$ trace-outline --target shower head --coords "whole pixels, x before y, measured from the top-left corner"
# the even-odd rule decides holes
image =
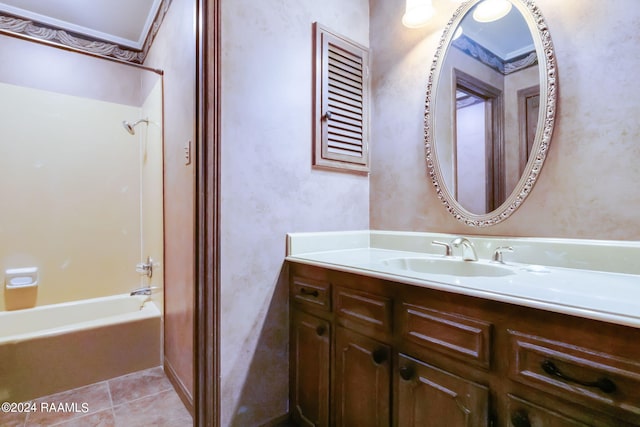
[[[135,135],[135,128],[138,124],[143,123],[149,123],[149,119],[141,119],[133,123],[131,123],[127,121],[126,120],[122,122],[123,126],[131,135]]]

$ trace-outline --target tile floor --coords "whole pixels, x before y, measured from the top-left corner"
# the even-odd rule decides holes
[[[0,412],[0,427],[34,427],[38,426],[57,427],[142,427],[154,426],[185,427],[193,425],[192,418],[166,377],[161,367],[157,367],[75,389],[40,398],[34,400],[35,407],[45,409],[35,412],[18,414]],[[57,412],[50,409],[60,408],[61,403],[67,409]]]

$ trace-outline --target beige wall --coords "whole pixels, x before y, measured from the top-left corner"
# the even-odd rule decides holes
[[[142,106],[161,105],[161,84],[151,96],[141,91],[142,74],[152,74],[158,83],[158,76],[147,71],[6,36],[0,36],[0,51],[3,58],[9,58],[0,69],[0,152],[0,194],[3,210],[0,220],[0,277],[3,287],[0,297],[0,309],[15,309],[129,292],[142,283],[134,265],[141,261],[141,155],[139,138],[145,137],[150,147],[161,147],[161,134],[147,135],[145,126],[138,126],[136,138],[130,135],[122,128],[122,121],[139,119],[143,113]],[[39,283],[36,289],[4,289],[4,273],[7,268],[39,267]],[[157,247],[163,241],[147,234],[149,245]],[[154,283],[161,285],[161,274]],[[155,107],[156,116],[163,112]],[[152,158],[145,164],[152,167]]]
[[[4,58],[0,65],[0,81],[11,84],[110,102],[141,107],[144,96],[140,83],[141,75],[140,69],[122,64],[64,50],[0,34],[0,58]]]
[[[548,24],[556,52],[559,81],[559,95],[556,126],[547,160],[538,182],[524,205],[506,221],[493,227],[476,230],[464,226],[448,214],[437,198],[426,174],[423,141],[423,119],[425,92],[430,67],[443,27],[456,6],[447,0],[434,0],[438,15],[427,27],[416,30],[405,29],[400,23],[404,0],[371,0],[371,45],[374,50],[372,128],[371,227],[375,229],[430,231],[477,234],[640,240],[640,194],[635,188],[640,179],[640,154],[638,118],[640,114],[640,87],[637,83],[637,71],[640,67],[638,22],[640,18],[640,4],[635,0],[617,0],[608,2],[605,11],[596,0],[536,0]]]
[[[518,91],[539,85],[540,68],[536,66],[520,70],[506,76],[505,81],[504,110],[505,108],[504,129],[504,135],[505,141],[518,141],[518,143],[505,144],[505,167],[506,179],[505,186],[508,191],[506,195],[507,197],[517,184],[524,168],[520,160],[526,154],[520,151],[526,151],[523,146],[525,142],[521,139],[518,115],[521,107],[518,103]]]
[[[184,147],[190,141],[195,141],[195,99],[196,83],[195,0],[173,0],[145,61],[146,66],[162,69],[164,73],[164,217],[165,262],[164,266],[165,282],[164,301],[165,305],[164,346],[165,365],[188,400],[192,400],[194,391],[194,349],[193,345],[195,273],[195,235],[194,231],[195,209],[195,187],[194,162],[186,166]],[[195,162],[195,143],[192,156]]]
[[[344,173],[311,170],[312,102],[312,23],[316,21],[364,45],[368,45],[368,0],[330,0],[319,2],[288,0],[222,0],[222,88],[221,311],[221,369],[222,425],[257,426],[287,412],[288,388],[288,335],[287,284],[281,278],[286,232],[355,229],[368,229],[368,177]]]

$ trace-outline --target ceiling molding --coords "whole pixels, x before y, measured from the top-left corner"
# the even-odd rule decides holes
[[[3,13],[0,13],[0,31],[28,37],[95,54],[129,62],[139,64],[143,63],[162,22],[167,12],[172,0],[162,0],[152,24],[149,28],[142,49],[133,49],[129,47],[93,38],[85,34],[75,33],[42,23]]]
[[[479,61],[485,65],[504,75],[507,75],[516,71],[538,64],[537,54],[534,48],[530,51],[510,59],[503,59],[471,38],[463,34],[457,39],[452,42],[452,46],[457,48],[467,55]]]

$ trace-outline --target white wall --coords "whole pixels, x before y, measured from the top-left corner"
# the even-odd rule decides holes
[[[221,283],[221,369],[222,425],[258,425],[288,412],[288,336],[287,285],[281,278],[286,232],[358,229],[367,229],[369,224],[369,177],[337,172],[312,170],[312,23],[316,21],[364,45],[368,45],[368,26],[369,10],[367,0],[330,0],[321,2],[292,0],[222,0],[222,70]]]
[[[404,0],[371,0],[371,45],[374,51],[373,80],[374,84],[372,126],[371,227],[377,229],[411,230],[477,234],[636,240],[640,238],[640,194],[635,188],[640,180],[640,121],[640,87],[637,83],[637,73],[640,68],[640,35],[636,25],[640,20],[640,2],[633,0],[618,0],[607,2],[606,13],[597,0],[535,0],[546,20],[555,49],[559,82],[556,125],[545,165],[533,191],[522,206],[507,220],[496,226],[480,229],[470,228],[455,220],[441,204],[427,175],[424,153],[423,120],[425,96],[430,66],[443,29],[456,6],[448,0],[433,0],[438,14],[426,27],[416,30],[405,29],[400,22],[404,5]]]

